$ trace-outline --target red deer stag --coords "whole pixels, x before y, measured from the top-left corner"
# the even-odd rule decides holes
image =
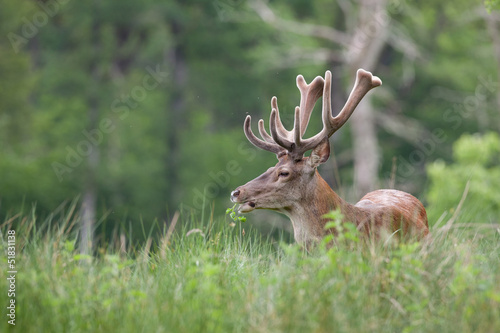
[[[402,234],[410,234],[422,237],[429,233],[426,211],[421,202],[413,196],[402,191],[387,189],[374,191],[367,194],[355,205],[349,204],[335,193],[317,171],[317,167],[328,160],[330,154],[329,137],[347,121],[358,104],[368,91],[382,84],[381,79],[362,69],[358,69],[354,87],[345,105],[336,117],[332,117],[331,102],[331,72],[327,71],[324,79],[318,76],[310,84],[306,83],[302,75],[297,76],[297,85],[301,95],[300,106],[295,108],[294,127],[291,131],[285,129],[280,119],[276,96],[271,99],[270,135],[265,131],[263,119],[259,120],[258,127],[262,139],[256,138],[251,128],[251,117],[247,116],[244,123],[244,132],[249,141],[257,147],[275,153],[279,161],[260,176],[231,192],[231,200],[240,204],[238,209],[240,213],[246,213],[256,209],[268,209],[280,212],[289,217],[293,225],[295,240],[305,245],[319,241],[327,234],[334,231],[323,228],[328,221],[322,216],[332,210],[340,209],[346,221],[353,222],[362,233],[379,235],[382,229],[391,233],[402,229]],[[319,133],[308,139],[303,139],[315,103],[323,94],[322,116],[323,128]],[[308,158],[303,153],[313,150]]]

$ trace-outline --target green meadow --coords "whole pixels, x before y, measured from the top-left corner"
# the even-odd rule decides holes
[[[141,245],[129,244],[127,235],[102,241],[94,256],[82,255],[77,250],[75,227],[80,219],[73,205],[68,205],[40,222],[35,215],[15,215],[2,223],[0,251],[7,254],[9,230],[15,230],[15,329],[25,332],[498,332],[500,328],[500,231],[492,225],[460,225],[451,219],[431,228],[432,240],[419,242],[408,240],[400,241],[394,237],[376,241],[361,238],[352,228],[334,222],[341,233],[331,248],[321,244],[311,252],[305,252],[300,246],[262,235],[247,222],[233,222],[232,218],[202,221],[188,215],[181,215],[174,226],[168,229],[156,227],[148,232],[148,241]],[[4,254],[1,260],[0,288],[3,300],[9,288],[7,258]],[[0,330],[4,332],[12,328],[4,300]]]

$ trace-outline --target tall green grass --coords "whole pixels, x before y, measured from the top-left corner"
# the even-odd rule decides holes
[[[6,234],[9,229],[16,229],[17,262],[16,301],[17,306],[16,329],[25,332],[446,332],[500,332],[500,232],[492,228],[464,228],[450,224],[432,230],[433,238],[430,242],[374,242],[359,240],[357,235],[349,234],[330,248],[320,247],[308,254],[297,245],[289,245],[262,236],[247,224],[230,225],[230,221],[216,220],[200,221],[191,216],[180,216],[174,230],[153,230],[160,236],[141,245],[130,246],[128,240],[118,236],[96,250],[93,257],[78,254],[76,228],[79,218],[72,205],[42,221],[38,221],[36,216],[13,216],[1,226],[0,292],[2,303],[0,332],[11,328],[6,315],[7,289]]]

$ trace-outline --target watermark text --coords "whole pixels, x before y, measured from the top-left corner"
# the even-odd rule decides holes
[[[8,288],[7,292],[8,300],[7,311],[6,315],[7,315],[9,324],[15,326],[16,322],[16,276],[17,272],[16,267],[16,246],[15,248],[16,240],[15,231],[10,229],[7,233],[7,277],[7,284]]]

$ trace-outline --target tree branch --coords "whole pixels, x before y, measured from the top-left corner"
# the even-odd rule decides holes
[[[302,35],[320,38],[348,47],[350,39],[348,35],[335,29],[325,26],[293,21],[285,20],[275,15],[271,8],[267,4],[267,3],[261,0],[253,0],[249,5],[259,16],[263,21],[274,26],[278,29]]]
[[[376,112],[377,124],[392,134],[397,136],[404,140],[413,145],[417,145],[422,138],[429,137],[430,133],[417,120],[410,118],[402,116],[391,114],[390,115],[382,112]]]

